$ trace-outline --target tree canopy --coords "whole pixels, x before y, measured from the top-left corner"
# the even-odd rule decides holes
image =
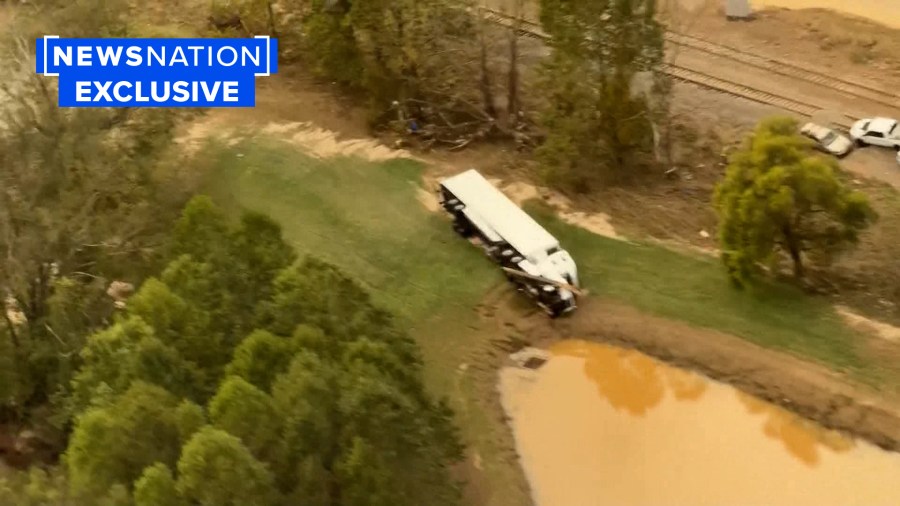
[[[812,153],[810,142],[798,134],[796,121],[786,117],[774,117],[760,123],[743,148],[733,155],[724,178],[716,188],[715,205],[720,220],[719,239],[723,252],[722,257],[732,279],[740,285],[758,272],[760,264],[774,265],[781,256],[789,257],[796,278],[804,276],[806,257],[825,260],[857,242],[860,233],[877,218],[864,195],[847,187],[834,160]]]
[[[79,352],[87,335],[107,325],[114,311],[113,300],[105,294],[111,280],[137,280],[155,267],[159,252],[157,246],[166,233],[167,219],[174,219],[187,197],[189,186],[172,170],[180,156],[170,151],[178,112],[162,109],[57,108],[55,80],[36,75],[33,51],[18,39],[0,48],[0,62],[5,72],[0,88],[0,235],[0,285],[3,289],[4,315],[14,314],[14,318],[4,318],[2,338],[9,341],[15,361],[14,402],[2,405],[4,417],[26,418],[33,407],[46,406],[51,399],[64,394],[72,375],[79,365]],[[44,15],[41,33],[81,36],[119,35],[125,2],[108,2],[101,6],[94,0],[74,2],[43,2],[33,9]]]
[[[133,500],[137,506],[178,505],[245,505],[275,506],[300,503],[327,506],[378,504],[401,506],[454,504],[459,497],[458,485],[449,477],[449,467],[461,458],[462,450],[447,406],[430,398],[422,383],[420,357],[414,342],[394,325],[391,315],[375,306],[360,285],[329,263],[310,257],[297,262],[275,223],[254,213],[234,224],[208,199],[202,196],[189,203],[176,227],[168,263],[162,276],[148,278],[110,326],[89,336],[81,356],[83,364],[73,379],[69,410],[75,425],[65,457],[68,482],[61,484],[76,497]],[[224,300],[235,312],[225,323],[210,317]],[[223,270],[233,263],[241,276]]]
[[[664,112],[664,79],[660,71],[663,55],[663,28],[656,19],[656,2],[652,0],[541,0],[541,22],[545,32],[553,38],[548,43],[552,50],[542,69],[541,88],[548,96],[540,120],[547,137],[537,152],[551,182],[567,185],[582,190],[598,180],[619,180],[641,165],[654,146],[655,124]],[[639,90],[646,88],[652,90],[650,95]]]

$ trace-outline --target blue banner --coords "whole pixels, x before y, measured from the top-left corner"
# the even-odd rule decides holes
[[[53,36],[37,39],[36,54],[36,72],[43,76],[59,76],[59,107],[251,107],[255,105],[255,77],[268,76],[277,72],[277,40],[264,36],[247,39],[65,39]]]

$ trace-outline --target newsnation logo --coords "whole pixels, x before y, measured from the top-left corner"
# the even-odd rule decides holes
[[[244,39],[69,39],[56,36],[46,36],[36,42],[36,72],[41,75],[58,77],[58,101],[60,107],[254,107],[256,102],[255,77],[277,74],[277,40],[266,36]]]

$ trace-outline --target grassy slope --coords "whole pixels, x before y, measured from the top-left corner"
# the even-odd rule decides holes
[[[203,156],[213,165],[207,191],[230,208],[247,207],[268,213],[282,224],[286,236],[300,252],[316,254],[346,269],[368,286],[379,302],[397,313],[420,343],[426,359],[428,381],[435,392],[451,397],[467,439],[480,453],[489,490],[477,495],[491,498],[484,504],[511,505],[524,503],[521,477],[497,441],[504,428],[480,403],[489,385],[476,385],[471,377],[459,375],[457,370],[489,337],[472,325],[472,309],[490,288],[499,284],[503,278],[479,251],[456,237],[443,217],[430,213],[415,199],[422,167],[410,160],[373,163],[352,159],[317,160],[300,154],[295,147],[275,141],[257,139],[229,147],[211,146]],[[564,224],[537,207],[532,210],[567,247],[579,263],[584,283],[594,292],[621,300],[648,312],[730,332],[767,346],[788,349],[840,368],[860,366],[853,344],[854,335],[844,327],[825,301],[811,299],[786,288],[766,287],[750,292],[736,291],[729,286],[717,261],[678,254],[659,247],[632,244],[606,239]]]
[[[655,245],[627,243],[598,236],[581,229],[567,225],[554,218],[547,210],[531,205],[527,209],[560,240],[577,260],[583,284],[594,292],[624,301],[644,311],[700,326],[721,330],[747,339],[764,346],[783,349],[817,360],[839,369],[858,369],[863,365],[855,350],[856,335],[846,327],[827,300],[809,297],[792,287],[781,285],[761,285],[744,291],[733,289],[718,259],[679,254]]]

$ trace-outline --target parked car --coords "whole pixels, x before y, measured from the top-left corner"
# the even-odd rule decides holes
[[[872,145],[885,147],[889,147],[900,150],[900,128],[897,120],[888,118],[878,117],[875,118],[858,120],[850,129],[850,136],[859,146]]]
[[[830,128],[814,123],[808,123],[802,126],[800,130],[801,134],[811,139],[815,142],[815,147],[821,151],[839,157],[845,156],[853,149],[853,142],[845,136]]]

